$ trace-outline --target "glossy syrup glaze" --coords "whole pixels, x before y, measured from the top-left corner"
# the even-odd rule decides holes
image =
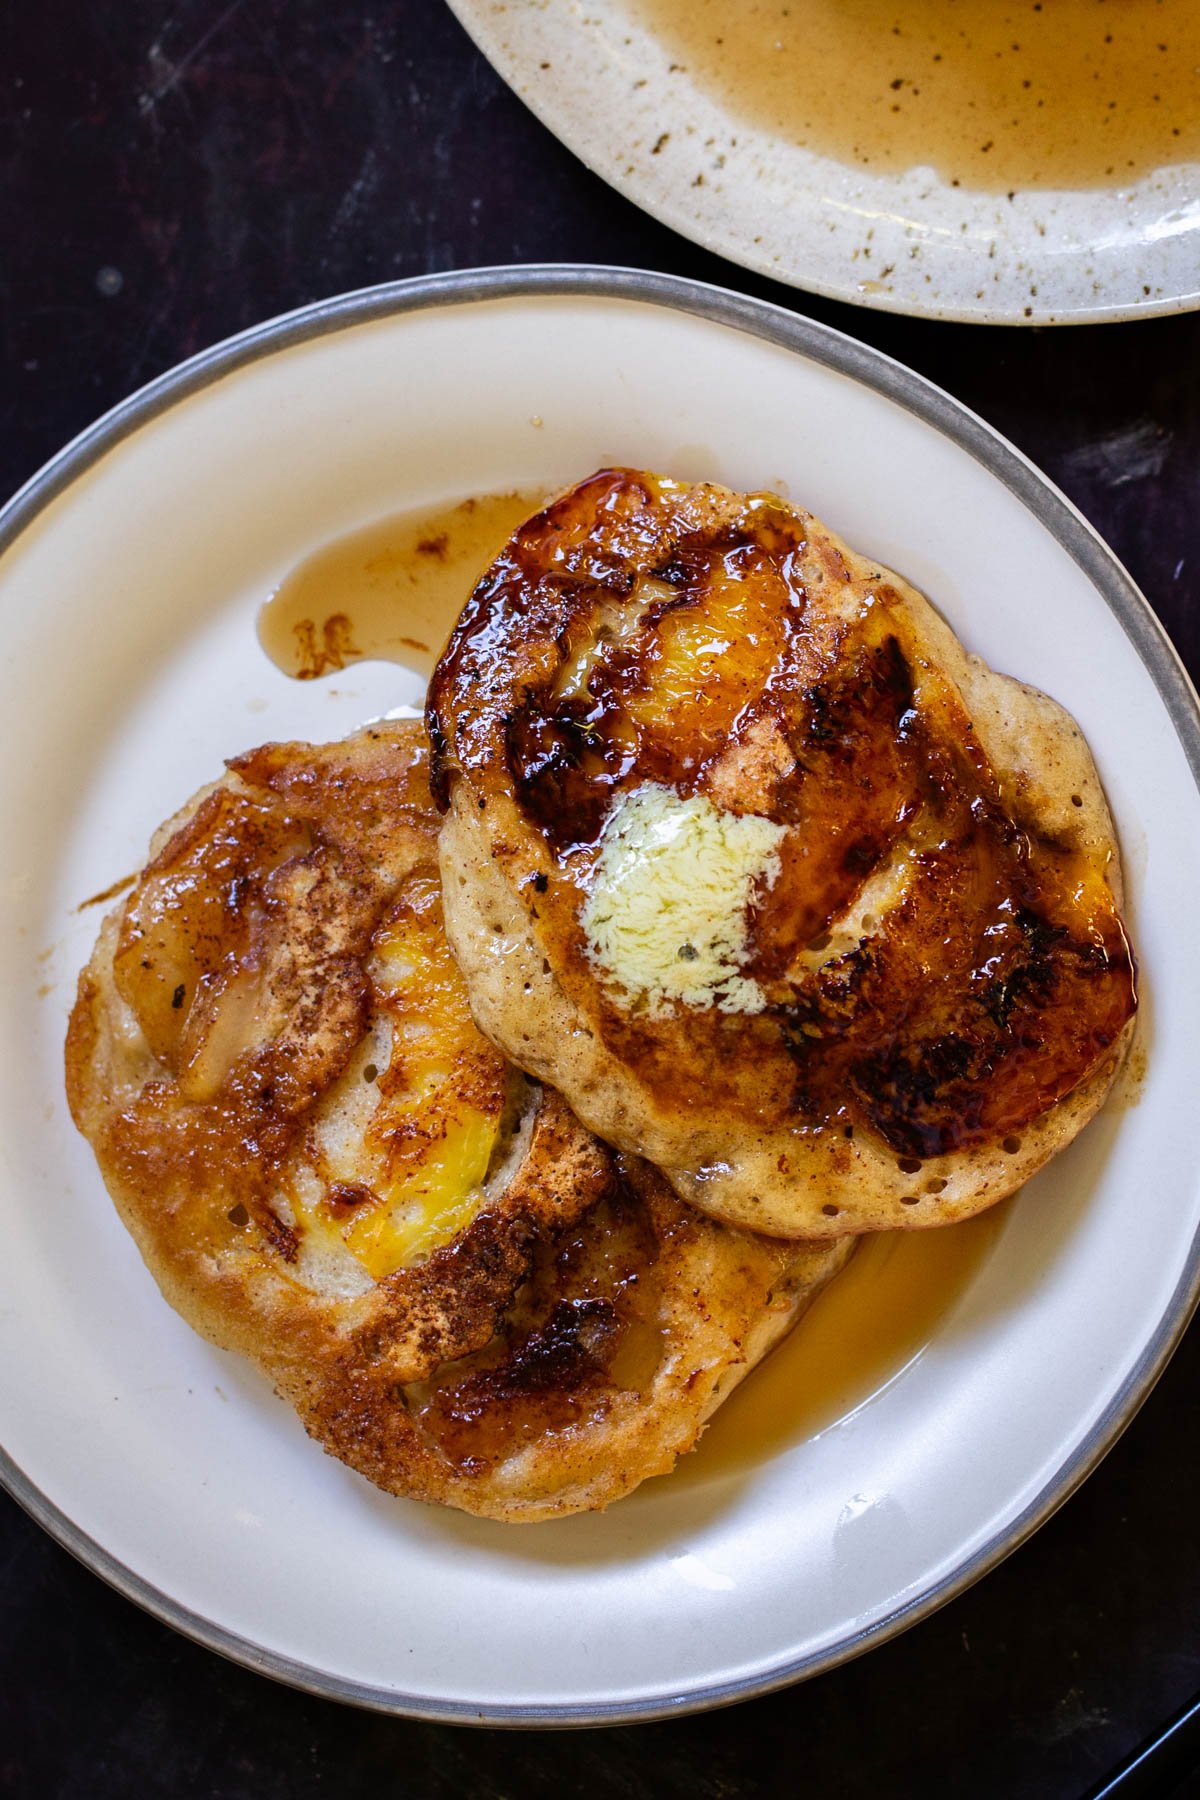
[[[815,523],[769,495],[744,498],[625,471],[601,471],[519,529],[474,593],[430,688],[435,790],[443,799],[456,765],[481,793],[510,794],[533,832],[528,858],[540,923],[609,1045],[650,1083],[739,1114],[750,1124],[787,1120],[802,1130],[866,1126],[913,1162],[1018,1133],[1104,1060],[1135,1007],[1133,962],[1103,863],[1067,837],[1052,841],[1019,817],[977,740],[960,693],[928,657],[889,577],[857,578]],[[679,1007],[665,1026],[610,994],[598,996],[578,918],[613,800],[647,781],[710,797],[728,811],[761,814],[786,827],[778,875],[751,906],[752,974],[768,999],[756,1017]]]
[[[425,785],[425,753],[414,724],[403,730],[372,730],[339,747],[271,746],[236,759],[237,780],[214,787],[138,878],[122,916],[114,959],[114,980],[163,1072],[128,1111],[124,1142],[149,1167],[182,1151],[239,1171],[238,1224],[256,1228],[292,1264],[305,1237],[339,1240],[375,1279],[412,1264],[465,1231],[480,1208],[483,1183],[512,1107],[512,1071],[472,1024],[463,985],[443,934],[435,825]],[[206,1186],[197,1181],[196,1218],[205,1216]]]
[[[1080,188],[1130,181],[1159,167],[1200,158],[1200,11],[1192,0],[953,0],[734,0],[626,0],[631,13],[662,39],[688,78],[723,101],[734,118],[860,168],[887,172],[929,166],[955,185],[993,191],[1030,187]]]
[[[492,1344],[409,1391],[409,1403],[424,1432],[456,1466],[468,1473],[492,1466],[546,1433],[566,1433],[602,1416],[619,1393],[647,1396],[672,1346],[659,1318],[663,1301],[658,1240],[643,1206],[618,1184],[582,1223],[539,1251],[533,1273]],[[792,1332],[719,1408],[696,1449],[677,1469],[675,1479],[703,1482],[738,1472],[785,1452],[857,1411],[923,1352],[979,1274],[1002,1230],[1009,1208],[1003,1204],[976,1219],[933,1233],[878,1233],[863,1239],[846,1269],[822,1292]]]

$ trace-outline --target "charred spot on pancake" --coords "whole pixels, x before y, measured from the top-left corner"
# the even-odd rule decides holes
[[[629,754],[606,731],[603,709],[575,699],[548,709],[538,697],[530,697],[509,717],[506,727],[506,757],[525,812],[538,822],[549,842],[557,849],[592,841],[599,833],[614,788],[629,771]]]
[[[358,1182],[335,1182],[326,1190],[326,1204],[335,1209],[350,1210],[365,1206],[378,1205],[379,1198],[370,1187]]]
[[[263,1203],[260,1210],[260,1214],[270,1246],[285,1262],[292,1264],[296,1261],[299,1250],[299,1236],[295,1229],[285,1224],[270,1206]]]
[[[410,1391],[409,1402],[423,1429],[458,1466],[483,1471],[531,1436],[564,1431],[605,1410],[617,1392],[639,1392],[657,1367],[662,1347],[654,1324],[657,1299],[654,1276],[660,1245],[649,1218],[628,1184],[616,1176],[604,1196],[576,1226],[538,1244],[529,1278],[487,1349],[439,1371],[430,1382]]]

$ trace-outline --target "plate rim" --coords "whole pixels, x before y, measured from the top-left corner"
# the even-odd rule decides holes
[[[522,75],[515,61],[502,55],[501,33],[486,0],[446,0],[461,29],[514,96],[584,167],[641,212],[701,249],[751,273],[802,293],[897,316],[980,326],[1059,327],[1076,325],[1130,323],[1200,311],[1200,285],[1178,295],[1056,310],[1047,306],[1013,309],[931,304],[899,299],[889,293],[865,293],[852,284],[821,280],[785,268],[766,255],[756,255],[752,244],[738,244],[729,237],[703,231],[677,202],[651,204],[616,161],[609,168],[579,146],[576,132],[566,129],[561,110],[553,104],[553,88],[531,90],[521,85]]]
[[[460,270],[361,288],[278,315],[220,342],[173,367],[106,412],[45,463],[0,510],[0,558],[99,458],[173,406],[258,360],[338,331],[426,309],[501,300],[593,298],[678,311],[747,333],[835,371],[889,399],[939,432],[1000,480],[1066,550],[1111,610],[1153,681],[1200,790],[1200,701],[1178,654],[1148,602],[1096,530],[1032,462],[977,415],[923,376],[833,327],[721,287],[647,270],[574,263],[547,263]],[[949,1575],[831,1647],[780,1663],[765,1672],[642,1700],[528,1704],[441,1700],[347,1678],[265,1648],[186,1607],[112,1555],[43,1494],[0,1445],[0,1484],[61,1547],[150,1615],[237,1664],[307,1692],[378,1712],[442,1723],[549,1728],[643,1722],[695,1713],[764,1695],[840,1665],[921,1621],[970,1587],[1014,1551],[1075,1492],[1129,1425],[1166,1366],[1200,1300],[1200,1232],[1196,1233],[1177,1285],[1135,1363],[1085,1438],[1026,1507]]]

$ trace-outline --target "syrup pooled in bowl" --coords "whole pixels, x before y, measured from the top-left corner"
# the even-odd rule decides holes
[[[1193,0],[954,0],[737,0],[628,0],[631,13],[658,36],[696,87],[717,97],[735,120],[871,173],[931,166],[952,185],[999,193],[1018,188],[1086,188],[1133,181],[1158,168],[1200,159],[1200,9]]]

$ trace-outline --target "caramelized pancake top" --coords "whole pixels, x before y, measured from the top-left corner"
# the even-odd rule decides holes
[[[74,1013],[68,1045],[68,1090],[75,1116],[129,1206],[136,1235],[170,1260],[173,1276],[199,1280],[211,1259],[251,1288],[261,1279],[343,1302],[385,1338],[396,1378],[412,1378],[489,1340],[499,1311],[526,1277],[537,1231],[583,1212],[607,1181],[605,1158],[554,1095],[545,1101],[477,1031],[443,931],[423,733],[412,724],[368,729],[341,746],[272,745],[233,760],[228,775],[168,826],[124,906],[107,924]]]
[[[454,810],[442,843],[451,936],[485,1028],[526,1066],[556,1081],[591,1126],[657,1161],[697,1204],[768,1229],[808,1232],[939,1221],[1006,1192],[1062,1140],[1044,1121],[1082,1123],[1098,1083],[1110,1080],[1135,1008],[1134,965],[1119,913],[1119,874],[1104,800],[1078,731],[1054,704],[968,659],[931,607],[899,578],[858,558],[811,517],[768,494],[746,496],[610,469],[578,485],[521,527],[477,587],[436,671],[429,702],[436,794]],[[528,1029],[529,1006],[506,1008],[486,970],[485,929],[529,942],[528,988],[555,1017],[550,1030]],[[480,872],[484,842],[506,890]],[[537,955],[551,965],[553,992],[537,979]]]
[[[531,1274],[488,1345],[407,1387],[401,1408],[385,1371],[369,1364],[305,1412],[311,1427],[331,1449],[382,1485],[510,1520],[533,1520],[606,1505],[651,1475],[666,1473],[699,1436],[705,1421],[850,1257],[853,1239],[795,1245],[723,1227],[684,1205],[648,1164],[616,1157],[606,1193],[578,1223],[539,1241]]]
[[[476,1030],[444,935],[424,734],[415,723],[372,728],[337,746],[272,745],[243,757],[164,829],[127,902],[107,920],[80,985],[67,1045],[68,1097],[119,1209],[168,1300],[202,1333],[256,1360],[326,1448],[388,1490],[502,1519],[535,1519],[607,1504],[690,1448],[717,1402],[786,1329],[848,1254],[849,1242],[797,1247],[726,1230],[689,1211],[648,1167],[618,1165],[553,1092],[529,1084]]]

